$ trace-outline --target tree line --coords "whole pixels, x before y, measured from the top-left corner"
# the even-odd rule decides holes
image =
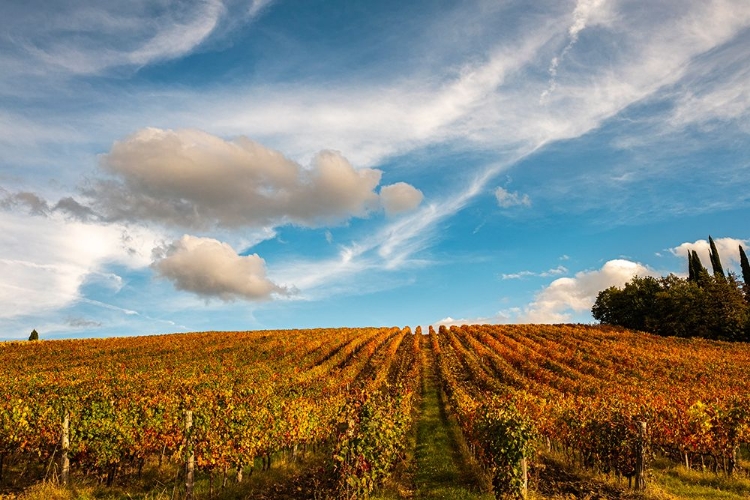
[[[693,337],[730,341],[750,341],[750,264],[743,247],[739,246],[742,281],[733,273],[725,271],[713,239],[709,236],[711,273],[703,264],[696,251],[688,250],[688,277],[684,278],[671,274],[665,277],[636,276],[621,288],[613,286],[600,292],[592,308],[592,316],[603,324],[616,325],[664,336]]]

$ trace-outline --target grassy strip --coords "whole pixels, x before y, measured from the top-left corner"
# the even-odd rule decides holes
[[[417,425],[417,443],[416,454],[417,470],[415,479],[416,489],[416,498],[424,499],[469,500],[489,500],[495,498],[490,494],[480,492],[480,486],[483,482],[477,471],[473,468],[465,446],[461,446],[462,442],[460,431],[456,423],[447,418],[439,393],[436,378],[434,361],[431,351],[427,356],[423,381],[423,395],[420,416]]]
[[[675,464],[666,460],[657,460],[654,464],[652,470],[653,481],[660,489],[676,498],[685,499],[704,499],[708,500],[717,499],[737,500],[750,498],[750,477],[741,477],[740,475],[730,478],[722,474],[717,474],[707,471],[688,470],[684,466]]]
[[[539,465],[534,473],[539,482],[537,491],[532,492],[531,498],[537,500],[567,500],[571,498],[613,498],[625,500],[676,500],[680,499],[737,500],[750,498],[750,478],[738,476],[730,478],[723,475],[686,469],[682,466],[665,459],[658,459],[649,466],[646,491],[640,492],[629,489],[625,480],[617,480],[610,476],[581,469],[568,463],[560,453],[540,452]]]

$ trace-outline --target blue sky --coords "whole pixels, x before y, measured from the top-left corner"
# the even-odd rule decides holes
[[[18,2],[10,0],[0,10],[0,339],[24,338],[35,327],[44,339],[196,331],[485,322],[588,322],[596,292],[636,275],[684,273],[687,248],[706,253],[708,235],[715,237],[727,268],[737,270],[737,245],[749,242],[750,178],[750,5],[744,0],[467,2],[225,1]]]

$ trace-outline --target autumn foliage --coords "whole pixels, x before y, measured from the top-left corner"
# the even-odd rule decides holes
[[[640,460],[658,453],[690,466],[697,464],[731,475],[738,469],[737,449],[750,441],[750,346],[697,339],[667,338],[605,326],[559,325],[472,325],[411,333],[409,327],[205,333],[91,340],[0,343],[0,388],[0,474],[4,462],[38,462],[45,470],[59,458],[63,415],[69,415],[71,475],[94,474],[109,482],[136,473],[146,461],[182,464],[191,452],[199,474],[236,474],[259,463],[269,468],[279,453],[302,454],[310,447],[326,450],[330,474],[342,498],[367,497],[388,476],[405,453],[427,355],[433,360],[449,412],[456,418],[473,453],[492,480],[497,497],[522,497],[541,450],[554,447],[578,465],[636,480]],[[192,426],[186,430],[185,411],[192,412]]]

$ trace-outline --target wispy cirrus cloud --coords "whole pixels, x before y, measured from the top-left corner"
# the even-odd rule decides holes
[[[141,228],[130,228],[119,225],[90,224],[66,220],[59,215],[33,216],[0,210],[0,230],[9,237],[5,239],[0,263],[3,279],[0,285],[0,318],[6,319],[37,314],[66,307],[86,298],[81,296],[80,289],[87,278],[100,272],[108,264],[116,263],[131,269],[146,268],[151,262],[151,249],[159,244],[161,237],[158,233]]]
[[[560,275],[568,273],[568,269],[561,265],[554,268],[548,269],[550,270],[540,272],[526,271],[522,271],[515,273],[504,273],[500,276],[503,280],[522,279],[528,277],[548,277]]]
[[[28,4],[21,5],[11,2],[4,7],[5,14],[0,24],[6,36],[0,44],[4,49],[4,59],[10,72],[6,77],[21,73],[42,74],[66,73],[72,75],[98,74],[108,70],[120,68],[136,68],[153,63],[180,57],[193,51],[224,26],[247,21],[260,14],[271,0],[253,0],[249,4],[220,0],[194,0],[173,4],[149,0],[87,4],[74,0],[65,0],[52,4],[53,9],[28,8]],[[23,58],[36,60],[36,66],[20,63]]]
[[[548,70],[550,77],[548,87],[540,94],[539,103],[544,104],[549,96],[557,87],[557,83],[556,79],[559,66],[564,60],[568,53],[571,51],[578,40],[579,34],[589,25],[594,21],[600,21],[606,19],[607,3],[605,0],[578,0],[572,14],[573,20],[567,31],[569,41],[558,55],[552,58]]]

